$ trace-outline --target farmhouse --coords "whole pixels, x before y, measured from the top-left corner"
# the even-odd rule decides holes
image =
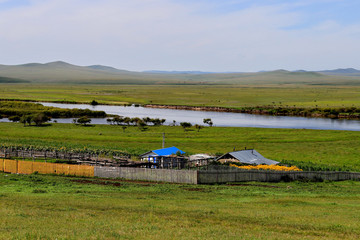
[[[227,153],[216,159],[216,161],[218,161],[222,163],[229,162],[238,162],[246,164],[257,165],[263,164],[268,165],[274,165],[279,163],[279,162],[272,160],[268,159],[264,157],[254,149],[249,149],[251,150],[244,150],[231,152]]]
[[[173,146],[173,147],[166,148],[154,150],[145,153],[141,155],[140,156],[140,157],[142,161],[146,161],[155,167],[166,168],[182,168],[184,167],[186,162],[187,162],[187,158],[180,156],[181,155],[185,153],[185,152]]]

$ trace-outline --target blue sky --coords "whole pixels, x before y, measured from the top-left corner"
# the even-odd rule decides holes
[[[0,0],[0,64],[19,64],[31,62],[38,62],[42,63],[60,60],[79,65],[103,64],[122,69],[139,71],[144,70],[191,70],[214,71],[238,71],[242,72],[281,69],[296,70],[300,69],[315,70],[353,67],[360,69],[360,13],[360,1],[346,0],[289,1],[277,0],[196,0],[48,0]]]

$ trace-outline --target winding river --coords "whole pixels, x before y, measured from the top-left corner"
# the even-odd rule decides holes
[[[130,106],[120,106],[98,105],[95,106],[82,104],[70,104],[48,103],[40,103],[46,106],[50,106],[62,108],[76,108],[83,109],[100,110],[104,111],[108,114],[113,114],[122,116],[143,118],[144,117],[159,118],[167,120],[165,124],[172,124],[174,119],[178,125],[181,122],[189,122],[193,124],[203,124],[203,118],[211,118],[215,126],[228,127],[247,127],[270,128],[282,128],[305,129],[339,130],[360,131],[360,120],[343,120],[337,119],[315,118],[276,116],[258,115],[238,113],[216,112],[183,110],[165,109],[149,108]],[[103,118],[99,119],[93,118],[91,124],[107,124],[106,119]],[[62,123],[71,123],[73,119],[56,119],[57,122]]]

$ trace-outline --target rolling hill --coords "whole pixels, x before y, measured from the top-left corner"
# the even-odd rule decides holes
[[[278,70],[274,71],[250,73],[215,73],[192,71],[169,71],[158,71],[136,72],[117,69],[112,67],[99,65],[85,66],[79,66],[60,61],[42,64],[40,63],[31,63],[19,65],[0,65],[0,76],[4,79],[0,82],[14,83],[21,82],[44,83],[62,83],[85,84],[242,84],[246,85],[269,84],[293,84],[326,85],[360,85],[360,71],[355,69],[323,71],[315,72]]]

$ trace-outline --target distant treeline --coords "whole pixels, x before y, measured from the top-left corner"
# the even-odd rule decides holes
[[[41,113],[48,117],[53,118],[76,118],[84,116],[97,118],[101,118],[106,117],[106,113],[103,111],[94,111],[87,109],[65,109],[53,107],[47,107],[37,103],[24,102],[10,101],[0,101],[0,117],[22,116],[26,115],[37,114]]]
[[[334,118],[353,119],[360,119],[360,108],[353,107],[333,108],[310,108],[292,107],[270,106],[264,106],[262,107],[245,107],[240,109],[241,113],[262,114],[267,115],[290,116],[314,117]]]

